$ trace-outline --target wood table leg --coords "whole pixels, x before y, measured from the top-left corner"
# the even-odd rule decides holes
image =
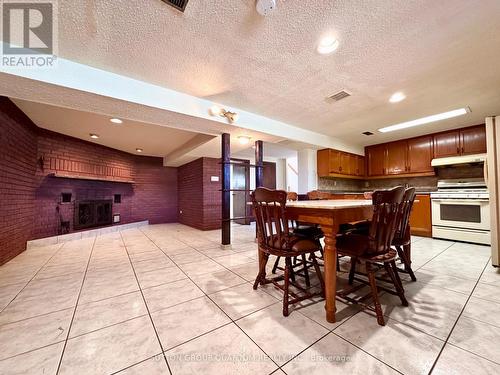
[[[336,232],[332,227],[323,225],[322,227],[325,237],[324,262],[325,295],[326,301],[325,305],[327,322],[335,323],[336,301],[335,303],[336,293],[337,258],[336,239]]]

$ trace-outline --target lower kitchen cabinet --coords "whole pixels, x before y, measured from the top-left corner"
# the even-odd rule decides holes
[[[410,219],[411,234],[417,236],[432,237],[431,207],[430,194],[417,194],[415,200],[411,214]]]

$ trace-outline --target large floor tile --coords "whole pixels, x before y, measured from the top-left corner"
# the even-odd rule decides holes
[[[230,375],[237,374],[242,375],[269,374],[274,371],[277,367],[243,332],[233,324],[229,324],[207,334],[175,348],[165,353],[173,375],[209,374],[226,375]],[[199,361],[195,358],[205,358],[207,360]]]
[[[361,310],[361,309],[358,305],[346,304],[340,301],[336,301],[336,308],[337,310],[335,315],[336,319],[336,323],[331,323],[326,320],[325,299],[316,296],[314,299],[309,299],[301,302],[293,307],[293,311],[297,311],[311,319],[328,329],[331,330],[342,324]]]
[[[148,288],[159,285],[169,283],[187,278],[184,272],[175,265],[170,267],[153,270],[145,272],[137,272],[137,278],[142,289]]]
[[[180,265],[180,267],[188,276],[192,277],[208,273],[212,273],[218,271],[226,269],[221,265],[212,260],[207,258],[208,259],[197,262]]]
[[[488,324],[462,316],[455,327],[450,337],[449,342],[454,345],[500,364],[500,345],[495,344],[500,342],[500,328],[492,325]]]
[[[93,302],[112,297],[132,292],[139,290],[139,286],[136,278],[133,273],[127,272],[128,273],[114,275],[110,273],[104,276],[96,278],[86,278],[83,285],[79,301],[80,304]]]
[[[417,330],[391,319],[386,319],[386,326],[383,327],[377,324],[376,318],[365,313],[359,313],[344,324],[334,330],[334,332],[353,344],[359,347],[376,358],[405,374],[428,374],[442,347],[444,342]]]
[[[440,356],[432,373],[435,375],[461,375],[465,374],[484,375],[500,374],[500,365],[492,362],[461,349],[449,344],[447,344]]]
[[[287,362],[320,338],[330,332],[322,326],[305,316],[297,312],[292,313],[287,317],[283,317],[281,304],[275,304],[247,316],[239,320],[237,324],[254,342],[280,366]]]
[[[232,287],[213,294],[211,296],[215,303],[221,308],[234,320],[242,317],[279,301],[277,299],[260,290],[253,290],[251,284],[243,284],[238,286]]]
[[[283,368],[288,375],[300,375],[304,374],[311,375],[336,374],[342,375],[345,374],[360,375],[371,374],[398,374],[398,372],[381,362],[334,334],[330,333],[298,356],[298,357],[286,364]]]
[[[240,253],[236,253],[236,254],[221,256],[214,258],[215,261],[220,264],[227,268],[234,267],[243,264],[255,262],[255,259],[253,259]]]
[[[136,273],[142,273],[170,267],[174,267],[176,265],[169,259],[165,255],[157,257],[140,261],[133,262],[133,267]]]
[[[0,311],[2,311],[16,296],[26,285],[25,283],[22,283],[18,284],[12,284],[0,287]]]
[[[164,349],[166,350],[183,343],[189,340],[219,327],[232,321],[207,297],[203,297],[185,302],[166,309],[163,309],[152,313],[152,318]]]
[[[500,285],[491,284],[487,284],[480,282],[479,282],[474,291],[473,294],[474,297],[480,298],[491,301],[500,303]]]
[[[41,315],[75,306],[82,283],[83,274],[72,274],[48,279],[34,280],[27,285],[22,291],[0,314],[0,324],[3,324]]]
[[[16,355],[23,353],[65,340],[67,336],[71,319],[73,314],[73,308],[24,320],[18,322],[6,324],[0,326],[0,359],[4,359]]]
[[[409,302],[409,307],[402,306],[399,297],[385,293],[380,299],[384,314],[404,324],[417,329],[441,339],[445,340],[453,327],[468,299],[468,295],[441,288],[430,284],[423,284],[419,281],[405,285],[405,293],[406,297]]]
[[[490,301],[478,298],[471,297],[463,313],[463,316],[466,317],[477,320],[500,327],[500,303]]]
[[[56,374],[59,362],[64,346],[64,342],[58,343],[35,350],[1,361],[0,362],[0,373],[4,375],[19,375],[42,374],[48,374],[46,375]]]
[[[461,278],[450,275],[441,274],[423,269],[421,269],[415,272],[418,284],[427,284],[457,292],[463,293],[469,295],[473,289],[476,284],[477,280],[468,278]]]
[[[117,374],[122,375],[170,375],[170,371],[169,371],[163,354],[159,354],[147,360],[132,366],[117,373]]]
[[[60,374],[107,374],[118,371],[160,353],[161,350],[149,316],[144,316],[68,340],[61,364]]]
[[[70,333],[70,337],[74,337],[83,334],[134,318],[147,314],[146,306],[140,292],[135,292],[123,295],[85,304],[81,304],[77,306]]]
[[[187,279],[182,280],[145,289],[143,291],[149,311],[152,312],[162,309],[203,296],[204,294],[191,280]]]
[[[210,294],[234,286],[246,283],[244,279],[232,272],[227,270],[223,270],[212,273],[193,276],[192,279],[206,294]]]

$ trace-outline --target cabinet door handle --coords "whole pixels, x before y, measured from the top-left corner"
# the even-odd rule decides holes
[[[464,147],[462,147],[462,155],[464,152]]]
[[[340,165],[339,170],[340,171],[342,171],[342,167]]]
[[[460,154],[460,149],[461,148],[457,147],[457,154]]]

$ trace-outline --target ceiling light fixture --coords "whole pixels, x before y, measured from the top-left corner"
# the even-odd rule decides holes
[[[467,113],[471,112],[470,108],[466,107],[446,112],[417,119],[393,125],[378,129],[378,131],[384,133],[403,129],[413,127],[447,119],[467,114]]]
[[[406,95],[402,92],[396,92],[390,97],[389,102],[393,103],[397,103],[403,101],[405,98],[406,100]]]
[[[233,123],[237,121],[239,117],[239,114],[235,112],[228,111],[216,105],[213,105],[209,110],[210,115],[215,116],[219,116],[227,118],[230,123]]]
[[[339,46],[339,42],[337,39],[330,35],[331,36],[326,36],[321,39],[318,45],[317,50],[318,53],[325,55],[333,53]]]
[[[118,118],[111,118],[110,121],[111,122],[115,124],[122,124],[123,122],[124,121]]]
[[[136,148],[136,152],[141,153],[143,152],[143,149],[139,148]]]
[[[92,139],[98,139],[99,137],[99,135],[92,133],[89,134]]]
[[[237,136],[238,140],[241,145],[245,145],[249,143],[251,139],[250,137],[246,136]]]

